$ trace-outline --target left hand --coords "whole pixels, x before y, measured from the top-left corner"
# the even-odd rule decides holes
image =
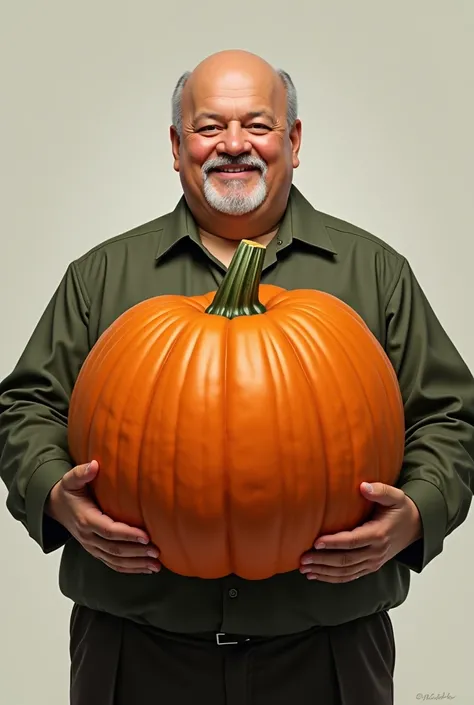
[[[300,570],[309,579],[332,583],[348,582],[378,570],[385,563],[422,536],[421,518],[414,502],[400,489],[381,483],[362,483],[360,489],[363,496],[377,504],[374,514],[370,520],[353,530],[318,537],[314,545],[317,550],[307,552],[302,556]]]

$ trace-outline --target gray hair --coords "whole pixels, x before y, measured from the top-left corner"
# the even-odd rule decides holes
[[[172,123],[180,137],[182,133],[182,96],[184,88],[191,75],[192,72],[187,71],[179,78],[172,95]],[[282,80],[286,90],[287,96],[287,121],[289,129],[292,128],[298,116],[298,105],[297,92],[294,84],[289,74],[285,71],[281,69],[277,69],[278,74]]]

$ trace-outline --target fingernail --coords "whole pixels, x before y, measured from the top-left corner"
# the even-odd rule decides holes
[[[159,570],[160,570],[158,566],[151,564],[148,566],[149,570],[150,570],[155,573],[159,572]]]
[[[147,553],[148,556],[152,558],[156,559],[159,557],[159,553],[157,551],[153,550],[148,550]]]
[[[305,557],[301,559],[301,563],[304,565],[310,564],[311,562],[311,558],[309,557]]]
[[[149,541],[148,539],[143,537],[140,537],[136,540],[140,543],[146,545],[150,542]]]
[[[315,548],[318,549],[322,549],[326,547],[326,544],[323,542],[319,542],[315,544]]]
[[[370,493],[373,492],[373,488],[371,484],[367,483],[364,483],[364,488],[366,491]]]

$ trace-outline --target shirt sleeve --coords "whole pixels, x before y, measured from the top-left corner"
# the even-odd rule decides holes
[[[13,371],[0,384],[0,475],[7,488],[7,507],[14,518],[20,521],[46,554],[63,545],[69,538],[68,531],[44,513],[44,506],[52,488],[73,465],[68,450],[67,424],[70,395],[80,368],[89,351],[88,330],[88,299],[76,266],[71,264],[45,310]]]
[[[405,457],[402,471],[398,485],[416,505],[420,513],[423,533],[421,538],[399,554],[396,559],[416,572],[421,572],[432,559],[442,552],[444,539],[464,522],[470,508],[474,483],[474,379],[465,363],[438,320],[408,263],[404,260],[397,282],[387,306],[387,332],[386,349],[397,374],[404,403],[406,428]]]

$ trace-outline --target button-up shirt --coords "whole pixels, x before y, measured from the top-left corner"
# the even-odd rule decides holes
[[[404,404],[406,427],[405,457],[399,485],[415,503],[421,515],[423,537],[377,571],[352,582],[336,584],[307,580],[298,570],[261,581],[247,581],[231,575],[215,581],[177,576],[165,568],[156,575],[127,575],[113,571],[86,551],[67,531],[43,512],[51,488],[73,466],[66,441],[69,399],[81,365],[96,340],[121,313],[142,300],[162,294],[198,295],[218,288],[226,268],[204,248],[197,226],[183,198],[170,213],[101,244],[70,264],[14,370],[0,385],[0,473],[8,489],[8,509],[46,553],[64,547],[60,571],[60,589],[75,602],[175,632],[222,632],[266,635],[297,632],[319,624],[336,624],[400,604],[408,595],[410,570],[419,572],[442,551],[444,538],[464,521],[471,503],[474,472],[474,378],[437,319],[406,259],[383,241],[353,225],[315,210],[294,186],[276,237],[267,246],[262,281],[289,289],[310,288],[326,291],[342,299],[360,314],[383,347],[396,371]]]

